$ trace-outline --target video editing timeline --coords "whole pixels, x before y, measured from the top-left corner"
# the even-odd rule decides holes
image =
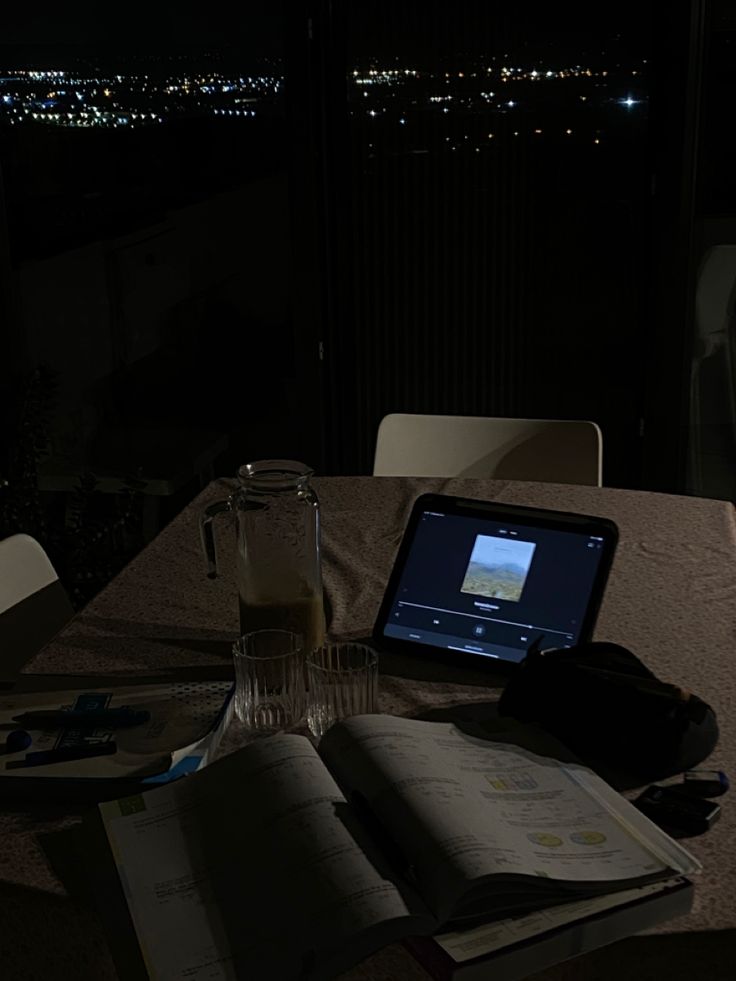
[[[418,523],[384,632],[388,636],[430,646],[519,662],[535,639],[542,638],[542,647],[573,646],[578,640],[602,554],[603,540],[600,536],[499,522],[495,520],[425,511]]]

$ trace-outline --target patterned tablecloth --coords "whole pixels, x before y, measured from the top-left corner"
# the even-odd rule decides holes
[[[601,515],[617,522],[621,538],[595,636],[629,646],[661,677],[695,691],[716,708],[722,737],[710,763],[736,778],[736,733],[734,651],[736,639],[736,522],[732,505],[723,502],[615,489],[471,479],[336,477],[314,480],[321,500],[324,581],[333,612],[331,635],[348,639],[369,633],[412,503],[419,494],[430,491]],[[226,665],[238,621],[233,530],[224,519],[218,530],[221,576],[212,582],[205,577],[197,527],[201,506],[227,494],[230,483],[217,480],[172,522],[27,668],[27,673],[141,673],[188,666]],[[76,822],[79,814],[66,808],[10,809],[0,814],[0,977],[11,981],[100,980],[117,977],[95,912],[69,896],[48,865],[37,836]],[[653,931],[545,972],[544,978],[621,978],[626,971],[634,978],[730,978],[736,945],[736,807],[727,795],[720,820],[708,834],[687,843],[706,870],[698,880],[693,913]],[[381,662],[381,711],[412,716],[430,709],[494,700],[501,680],[480,672],[458,672],[436,664],[421,666],[394,657]],[[390,947],[347,974],[350,979],[426,979],[427,975],[401,947]]]

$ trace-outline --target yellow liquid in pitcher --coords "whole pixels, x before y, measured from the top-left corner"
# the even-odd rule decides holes
[[[240,626],[242,634],[264,629],[281,629],[304,635],[304,652],[309,652],[324,644],[325,630],[325,618],[322,597],[314,594],[304,595],[288,598],[273,599],[262,597],[246,599],[241,591],[239,595]]]

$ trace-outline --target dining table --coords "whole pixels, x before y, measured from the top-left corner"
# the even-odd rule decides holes
[[[619,540],[593,637],[622,645],[634,652],[658,677],[697,694],[715,709],[720,732],[718,744],[704,765],[736,778],[736,517],[731,502],[636,490],[474,478],[335,476],[312,480],[320,501],[322,567],[331,639],[354,639],[369,635],[414,501],[427,492],[612,518],[619,530]],[[208,580],[199,535],[199,517],[205,506],[235,490],[235,480],[213,480],[10,681],[18,690],[73,686],[77,678],[104,676],[126,682],[143,676],[177,677],[185,671],[225,678],[231,670],[231,646],[238,633],[235,531],[225,520],[216,529],[220,575]],[[105,896],[93,904],[62,883],[43,848],[44,836],[78,825],[85,809],[79,804],[0,801],[0,977],[6,981],[107,981],[118,977],[98,909]],[[721,797],[721,819],[707,832],[684,843],[702,864],[690,913],[608,947],[586,953],[533,976],[541,981],[589,979],[732,979],[736,960],[736,790]],[[458,712],[499,700],[506,679],[489,665],[470,668],[432,659],[383,654],[380,659],[379,711],[409,717]],[[402,945],[391,945],[349,970],[343,981],[426,981],[428,974]],[[243,744],[242,728],[232,727],[219,748],[225,754]]]

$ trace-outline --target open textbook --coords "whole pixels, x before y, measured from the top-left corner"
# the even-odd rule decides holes
[[[588,769],[539,756],[516,745],[476,737],[449,725],[372,714],[349,719],[331,728],[316,750],[307,737],[285,734],[259,740],[182,781],[137,796],[98,805],[148,977],[155,979],[328,978],[385,945],[411,935],[430,935],[447,926],[456,928],[645,885],[700,870],[697,861]]]

